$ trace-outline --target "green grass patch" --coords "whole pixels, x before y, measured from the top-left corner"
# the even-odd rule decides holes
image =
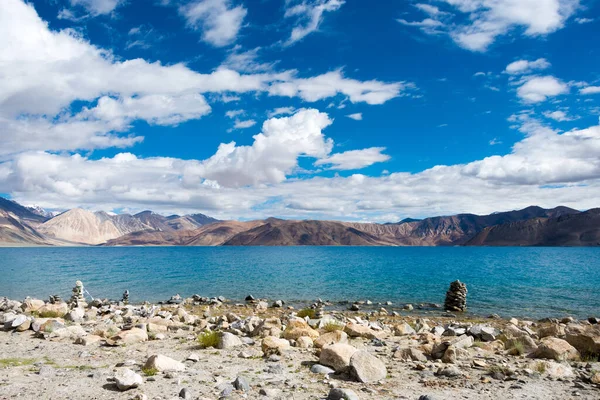
[[[311,308],[307,308],[300,310],[297,314],[297,316],[301,318],[309,317],[310,319],[314,319],[316,315],[316,310],[315,310]]]
[[[147,376],[155,376],[159,371],[155,368],[142,368],[141,370],[144,375]]]
[[[525,354],[525,350],[524,343],[520,340],[516,339],[512,344],[512,347],[508,350],[513,354],[517,355],[521,355]]]
[[[537,362],[534,367],[534,370],[542,374],[546,372],[546,367],[547,369],[546,363],[542,361],[538,362]]]
[[[219,342],[219,333],[215,331],[209,331],[211,332],[207,332],[201,333],[198,337],[198,341],[201,347],[203,348],[207,348],[212,347],[216,348]]]
[[[330,333],[328,332],[333,332],[339,330],[343,330],[345,326],[343,323],[335,322],[328,322],[323,328],[324,331]]]
[[[63,314],[58,312],[52,311],[44,311],[42,312],[38,312],[37,314],[39,318],[61,318],[65,315]]]
[[[5,359],[0,359],[0,367],[12,367],[27,366],[32,365],[38,360],[32,359],[11,358],[7,358]]]

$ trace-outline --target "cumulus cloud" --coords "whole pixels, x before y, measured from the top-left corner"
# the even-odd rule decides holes
[[[325,158],[330,152],[334,142],[323,135],[322,130],[332,123],[328,115],[313,109],[303,109],[289,117],[273,118],[266,121],[262,127],[262,132],[254,136],[254,143],[250,146],[237,146],[235,142],[221,144],[214,155],[200,164],[193,172],[196,176],[206,179],[217,181],[221,186],[236,187],[282,182],[297,166],[299,156],[304,156],[316,158]]]
[[[559,95],[569,93],[569,86],[560,80],[552,76],[535,76],[527,79],[524,82],[517,90],[518,97],[525,102],[530,103],[537,103],[545,101],[550,97],[554,97]]]
[[[311,102],[342,94],[354,102],[380,104],[400,95],[412,86],[404,82],[387,83],[374,80],[362,81],[346,78],[339,70],[312,77],[299,77],[297,71],[290,71],[244,74],[222,66],[209,73],[196,72],[183,64],[165,65],[159,62],[150,63],[142,59],[120,60],[109,51],[94,46],[72,30],[51,31],[32,6],[20,0],[5,0],[0,2],[0,115],[4,123],[0,129],[1,153],[6,154],[31,150],[69,150],[106,148],[114,144],[119,147],[139,142],[142,138],[130,137],[126,132],[129,122],[141,118],[152,124],[171,125],[187,120],[200,118],[211,111],[203,95],[209,93],[220,96],[223,100],[236,98],[243,93],[265,93],[272,96],[298,97]],[[73,115],[70,107],[75,101],[83,102],[86,113]],[[68,129],[74,129],[80,134],[72,133]],[[140,33],[134,29],[132,36]]]
[[[511,63],[506,67],[505,72],[512,75],[519,74],[524,74],[529,73],[535,70],[541,70],[549,68],[551,65],[545,58],[540,58],[534,61],[522,60],[518,60]]]
[[[284,18],[296,18],[295,25],[286,44],[290,45],[301,40],[309,34],[318,30],[326,12],[333,12],[339,10],[346,0],[303,0],[299,3],[295,1],[288,0]]]
[[[357,121],[359,121],[363,119],[362,113],[354,113],[352,114],[346,115],[347,117]]]
[[[358,150],[352,150],[341,153],[337,153],[316,161],[314,165],[328,165],[330,170],[348,170],[361,169],[367,167],[376,163],[388,161],[390,157],[382,153],[386,149],[383,147],[374,147]]]
[[[430,17],[412,24],[422,29],[425,33],[434,34],[442,31],[448,34],[459,46],[472,51],[486,51],[493,42],[499,37],[514,31],[522,32],[526,36],[533,37],[546,35],[561,29],[564,25],[567,19],[573,15],[579,7],[579,0],[439,0],[439,3],[445,3],[448,8],[448,12],[440,13],[438,7],[418,7]]]
[[[485,213],[528,206],[532,201],[541,206],[551,207],[561,204],[581,209],[595,207],[600,186],[600,126],[563,132],[549,128],[525,113],[514,119],[526,137],[514,145],[509,154],[492,156],[465,164],[438,166],[416,173],[397,172],[374,177],[357,174],[343,176],[290,179],[297,167],[299,157],[314,157],[319,165],[344,166],[366,164],[374,159],[366,154],[382,155],[381,149],[367,149],[330,155],[333,143],[321,133],[331,122],[327,115],[316,110],[302,110],[290,117],[267,120],[251,145],[222,144],[213,156],[205,160],[184,160],[164,157],[142,158],[124,152],[112,158],[94,160],[78,155],[51,154],[43,152],[21,153],[12,160],[0,164],[0,190],[11,193],[18,201],[35,202],[47,207],[69,207],[87,205],[109,209],[123,206],[155,209],[164,212],[204,210],[222,218],[260,218],[272,215],[295,217],[323,217],[345,219],[376,219],[392,213],[422,216],[468,212]]]
[[[234,6],[231,0],[194,0],[180,8],[180,12],[186,19],[189,26],[202,31],[202,40],[214,46],[219,47],[226,46],[236,41],[239,32],[242,27],[243,21],[247,14],[246,8],[241,5]]]

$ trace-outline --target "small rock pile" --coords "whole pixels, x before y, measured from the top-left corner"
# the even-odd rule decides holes
[[[450,284],[450,287],[446,294],[445,303],[445,310],[447,311],[462,312],[466,311],[466,305],[467,289],[466,285],[458,280],[456,280]]]
[[[76,285],[72,290],[72,295],[69,303],[72,308],[83,307],[87,307],[87,303],[85,299],[84,292],[84,287],[82,282],[78,280],[77,282],[76,280]]]

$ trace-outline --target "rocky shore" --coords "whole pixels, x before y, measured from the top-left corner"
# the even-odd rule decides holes
[[[221,298],[207,298],[197,295],[185,299],[175,296],[164,304],[130,304],[97,299],[86,301],[79,281],[68,304],[53,296],[50,301],[28,298],[21,301],[0,298],[0,399],[242,399],[524,399],[600,399],[600,322],[597,318],[581,321],[569,317],[536,321],[475,317],[459,314],[419,315],[411,306],[391,313],[392,304],[371,305],[376,308],[365,311],[358,303],[340,312],[321,300],[299,311],[281,301],[265,301],[248,296],[245,302],[236,304]]]

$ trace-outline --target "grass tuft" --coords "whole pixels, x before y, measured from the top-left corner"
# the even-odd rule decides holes
[[[219,333],[215,331],[209,331],[211,332],[207,332],[201,333],[198,337],[198,341],[201,347],[203,348],[207,348],[212,347],[216,348],[219,342]]]
[[[155,368],[142,368],[141,370],[144,375],[147,376],[152,376],[156,375],[159,371]]]
[[[61,318],[65,315],[64,314],[54,311],[43,311],[45,312],[38,313],[39,318]]]
[[[316,315],[316,310],[315,310],[311,308],[306,308],[301,310],[297,313],[297,317],[304,318],[308,316],[310,319],[314,319]]]
[[[546,363],[542,361],[540,361],[535,364],[534,370],[542,374],[546,372]]]
[[[339,330],[343,330],[345,326],[344,324],[336,322],[328,322],[323,328],[324,331],[327,332],[333,332]]]
[[[37,361],[34,359],[29,359],[11,358],[8,358],[4,359],[0,359],[0,367],[12,367],[25,366],[32,365]]]

